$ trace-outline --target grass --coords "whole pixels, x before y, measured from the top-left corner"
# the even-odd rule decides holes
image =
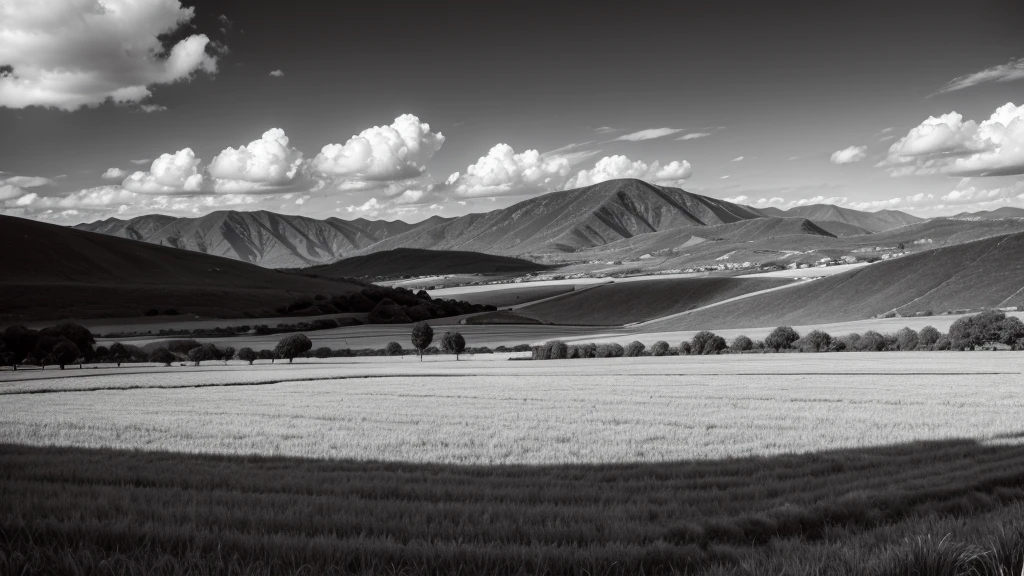
[[[365,255],[346,258],[330,264],[295,270],[299,274],[330,278],[342,279],[353,277],[421,276],[461,274],[522,273],[546,269],[546,266],[526,260],[477,252],[428,250],[412,248],[397,248]]]
[[[540,321],[526,316],[505,310],[494,311],[472,316],[466,319],[466,324],[475,324],[479,325],[488,324],[540,324]]]
[[[716,278],[688,278],[658,279],[630,282],[619,282],[603,285],[551,301],[525,307],[520,311],[524,314],[550,324],[616,326],[655,318],[689,310],[741,295],[785,285],[792,282],[786,279],[762,278],[753,279],[720,277]]]
[[[580,466],[477,466],[233,457],[119,450],[0,446],[0,574],[50,573],[157,574],[608,574],[835,574],[840,575],[973,574],[1017,576],[1024,559],[1024,456],[1020,447],[991,447],[964,440],[790,456],[656,464]]]
[[[471,291],[450,296],[452,298],[466,301],[474,304],[493,305],[499,308],[513,306],[572,292],[576,289],[574,285],[555,285],[533,286],[517,284],[509,284],[507,288]],[[449,296],[440,296],[443,299]]]

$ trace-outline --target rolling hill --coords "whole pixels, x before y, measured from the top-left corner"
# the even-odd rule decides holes
[[[409,224],[400,220],[393,221],[360,219],[349,221],[336,218],[321,220],[299,216],[283,215],[265,211],[242,212],[236,211],[217,211],[198,218],[178,218],[161,215],[146,215],[127,220],[113,218],[76,226],[78,229],[230,258],[271,268],[300,267],[331,262],[389,237],[444,222],[443,218],[435,217],[416,224]]]
[[[428,250],[409,248],[398,248],[349,258],[330,264],[301,269],[295,272],[325,278],[381,278],[401,276],[420,276],[454,274],[482,274],[511,273],[518,274],[546,269],[546,266],[522,259],[473,252]]]
[[[1019,208],[1006,206],[990,211],[964,212],[957,214],[951,218],[955,219],[976,221],[981,220],[995,220],[1009,218],[1024,218],[1024,208]]]
[[[655,186],[636,179],[620,179],[577,189],[555,192],[528,199],[509,207],[480,214],[471,214],[440,223],[432,227],[409,231],[387,239],[360,252],[366,253],[403,247],[445,250],[464,250],[505,255],[575,252],[643,234],[681,227],[714,225],[758,218],[763,216],[750,208],[674,188]]]
[[[856,227],[872,232],[879,232],[897,228],[922,221],[924,219],[894,210],[882,210],[875,212],[868,212],[839,207],[829,204],[815,204],[813,205],[799,206],[784,210],[771,207],[759,210],[766,215],[780,217],[800,217],[809,219],[822,226],[828,228],[827,222],[836,222]],[[834,233],[838,236],[844,236],[849,234]],[[844,228],[836,228],[838,232]]]
[[[230,259],[7,216],[0,216],[0,245],[8,247],[0,283],[0,317],[10,320],[31,319],[136,316],[151,308],[216,316],[274,315],[273,308],[292,302],[297,296],[324,293],[338,294],[362,290],[362,285],[350,282],[319,279],[283,273]]]
[[[649,331],[658,331],[814,324],[863,319],[890,312],[911,315],[929,310],[938,313],[950,310],[1024,305],[1024,261],[1020,257],[1024,244],[1024,233],[1016,233],[915,253],[904,257],[871,265],[833,276],[652,324],[644,328]]]

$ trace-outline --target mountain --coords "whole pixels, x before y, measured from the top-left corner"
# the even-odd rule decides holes
[[[868,212],[844,208],[828,204],[816,204],[812,205],[799,206],[784,210],[772,207],[759,209],[763,214],[780,217],[800,217],[809,219],[828,229],[826,222],[836,222],[857,227],[870,232],[878,232],[890,230],[922,221],[923,219],[895,210],[882,210],[875,212]],[[836,233],[842,230],[837,229],[837,232],[833,232],[837,236],[846,236],[850,234]]]
[[[1024,218],[1024,208],[1008,207],[1008,206],[989,211],[967,212],[963,212],[951,217],[953,219],[973,221],[986,220],[995,220],[1007,218]]]
[[[1024,233],[1015,233],[924,251],[888,261],[880,262],[822,279],[655,323],[644,327],[651,332],[682,330],[817,324],[865,319],[892,311],[906,316],[928,311],[940,314],[948,310],[1018,306],[1024,304],[1024,261],[1019,257],[1024,248]]]
[[[293,275],[230,259],[8,216],[0,216],[0,246],[8,247],[0,280],[0,318],[10,319],[138,316],[148,309],[168,309],[211,316],[273,315],[276,307],[290,303],[299,295],[339,294],[362,290],[361,284]]]
[[[464,250],[505,255],[576,252],[643,234],[681,227],[717,225],[758,218],[763,216],[751,208],[673,188],[657,186],[635,179],[621,179],[577,189],[555,192],[522,201],[510,207],[480,214],[471,214],[389,238],[361,251],[366,253],[403,247],[442,250]]]
[[[273,268],[300,267],[330,262],[390,237],[443,222],[443,218],[435,217],[416,224],[410,224],[400,220],[392,221],[359,219],[351,221],[334,218],[322,220],[299,216],[283,215],[265,211],[244,212],[232,211],[217,211],[198,218],[178,218],[161,215],[150,215],[124,220],[114,218],[76,226],[78,229],[220,256]]]
[[[546,266],[522,259],[473,252],[428,250],[409,248],[398,248],[349,258],[330,264],[301,269],[295,272],[312,276],[326,278],[380,278],[402,276],[420,276],[454,274],[469,274],[522,273],[546,269]]]

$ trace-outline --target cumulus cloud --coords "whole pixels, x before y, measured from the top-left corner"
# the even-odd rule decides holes
[[[270,76],[275,77],[283,77],[284,75],[283,71],[279,70],[274,70],[269,73]]]
[[[831,162],[839,165],[859,162],[866,157],[867,146],[851,146],[844,149],[836,151],[831,155]]]
[[[961,115],[955,112],[928,118],[891,146],[886,159],[878,165],[890,168],[892,176],[916,174],[938,174],[990,176],[1024,174],[1024,107],[1008,103],[998,108],[987,120],[979,124],[972,120],[965,121]]]
[[[443,145],[445,138],[442,134],[432,132],[429,124],[421,122],[419,118],[408,113],[399,117],[389,126],[379,126],[366,129],[343,144],[327,144],[312,161],[312,168],[323,175],[336,178],[386,181],[404,179],[421,175],[425,170],[424,163],[432,157]]]
[[[5,202],[6,206],[29,210],[28,214],[38,218],[68,218],[83,219],[108,216],[113,214],[126,216],[157,211],[196,215],[215,209],[250,206],[263,200],[258,197],[240,194],[203,195],[183,196],[137,194],[117,185],[107,185],[82,190],[62,196],[52,197],[42,197],[33,193],[15,200]]]
[[[27,190],[17,186],[9,184],[0,184],[0,201],[4,201],[21,197],[28,193]]]
[[[121,168],[115,167],[111,167],[104,172],[101,177],[105,179],[122,179],[127,176],[127,172]]]
[[[592,169],[580,171],[566,182],[564,188],[569,189],[587,186],[614,179],[627,178],[639,178],[650,182],[669,183],[674,183],[685,179],[692,175],[692,169],[688,161],[674,161],[662,168],[656,160],[651,166],[642,161],[632,161],[627,156],[615,155],[600,159]]]
[[[456,194],[463,197],[486,196],[544,190],[548,190],[558,186],[569,173],[571,166],[569,159],[558,155],[542,155],[536,150],[527,150],[518,154],[508,144],[500,143],[492,147],[486,156],[480,157],[477,162],[467,167],[465,174],[453,173],[446,181],[446,185],[453,186]]]
[[[654,128],[642,130],[628,134],[622,135],[614,139],[616,141],[640,141],[660,138],[681,132],[684,129],[679,129],[663,127],[664,128]]]
[[[166,194],[197,193],[201,190],[203,183],[203,175],[197,170],[201,160],[196,157],[191,148],[185,148],[173,154],[163,154],[153,162],[149,172],[137,171],[123,181],[122,185],[128,190],[136,193],[157,195]]]
[[[228,147],[212,159],[207,169],[210,175],[214,180],[213,185],[215,192],[228,193],[236,193],[278,189],[294,182],[302,161],[302,152],[289,147],[289,138],[281,128],[272,128],[264,133],[262,137],[236,149]]]
[[[413,204],[419,202],[423,197],[427,193],[423,190],[408,189],[392,201],[396,204]]]
[[[53,185],[55,182],[50,178],[35,176],[30,176],[10,175],[0,171],[0,201],[4,201],[22,197],[29,193],[26,189],[31,188]]]
[[[181,6],[179,0],[17,0],[0,4],[0,62],[8,67],[0,75],[0,106],[15,108],[34,106],[49,107],[72,111],[85,106],[94,106],[110,100],[116,103],[137,103],[150,97],[150,86],[188,80],[198,72],[217,73],[217,59],[209,50],[211,42],[205,34],[192,34],[169,46],[163,46],[160,39],[189,25],[195,9]]]
[[[993,66],[978,72],[961,76],[950,81],[931,96],[944,93],[963,89],[987,82],[1003,82],[1024,79],[1024,58],[1015,58],[1004,64]]]
[[[366,216],[375,217],[384,209],[384,205],[379,202],[376,198],[371,198],[363,204],[359,206],[349,205],[351,206],[346,207],[347,212],[357,214],[361,216]]]

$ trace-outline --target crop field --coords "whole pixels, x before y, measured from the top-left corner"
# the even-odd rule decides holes
[[[1024,387],[1018,353],[913,353],[691,357],[532,362],[454,361],[110,369],[0,374],[0,542],[0,574],[59,572],[138,574],[232,573],[433,574],[927,574],[923,567],[960,563],[980,574],[1020,574],[1024,560]]]

